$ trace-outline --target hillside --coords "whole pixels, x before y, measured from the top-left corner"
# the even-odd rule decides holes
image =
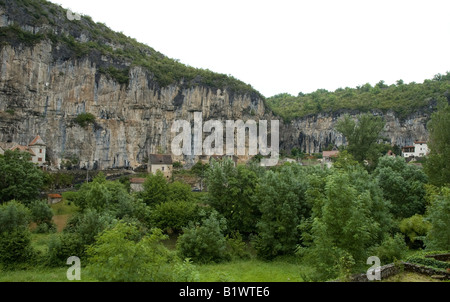
[[[166,56],[150,47],[120,33],[112,31],[104,24],[95,22],[88,16],[83,15],[81,20],[68,20],[66,9],[44,0],[1,0],[0,4],[8,21],[8,25],[0,28],[0,45],[17,45],[33,46],[45,40],[50,40],[52,45],[55,60],[66,60],[87,57],[97,64],[99,73],[107,75],[111,77],[121,84],[128,84],[130,67],[138,66],[143,67],[154,75],[155,84],[159,87],[166,87],[175,83],[183,82],[184,87],[193,87],[201,85],[217,89],[227,89],[236,93],[250,93],[262,97],[260,93],[253,89],[250,85],[230,76],[188,66]]]
[[[144,164],[152,153],[170,153],[171,142],[176,133],[171,133],[171,126],[175,120],[193,121],[194,111],[202,111],[204,119],[226,120],[270,118],[271,112],[266,110],[264,97],[249,85],[230,76],[188,66],[169,58],[150,47],[122,34],[110,30],[106,25],[93,22],[89,16],[81,16],[80,20],[68,20],[66,9],[43,0],[0,0],[0,142],[14,142],[26,146],[38,133],[47,145],[47,160],[53,167],[58,167],[67,160],[74,162],[76,167],[89,169],[136,168]],[[192,156],[173,159],[194,163],[196,158]]]
[[[290,121],[293,119],[321,113],[331,113],[345,110],[365,112],[373,110],[379,110],[386,112],[390,110],[396,113],[397,117],[404,118],[418,110],[429,112],[430,108],[435,107],[437,100],[445,98],[450,101],[450,73],[448,72],[444,75],[439,74],[430,80],[426,80],[422,83],[411,83],[407,84],[400,80],[394,85],[387,86],[382,80],[373,87],[369,83],[355,88],[340,88],[333,92],[322,89],[319,89],[314,92],[306,94],[300,93],[296,96],[284,93],[276,95],[267,99],[267,106],[286,121]]]

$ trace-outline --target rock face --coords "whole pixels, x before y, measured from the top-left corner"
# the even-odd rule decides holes
[[[236,95],[225,90],[213,89],[207,87],[183,88],[181,84],[155,89],[150,74],[138,67],[130,69],[130,80],[128,85],[120,85],[105,76],[98,76],[95,64],[88,59],[58,62],[53,59],[51,43],[42,42],[33,47],[19,47],[3,46],[0,55],[1,64],[0,99],[0,141],[10,141],[26,144],[38,133],[46,143],[52,165],[58,166],[63,159],[79,158],[81,168],[86,167],[96,169],[127,167],[134,168],[145,162],[149,154],[159,152],[170,152],[171,142],[176,133],[171,133],[171,126],[175,120],[193,121],[194,112],[203,111],[203,121],[214,119],[221,121],[243,119],[258,119],[265,116],[265,108],[262,100],[252,95]],[[83,128],[73,121],[81,113],[92,113],[96,118],[95,122]]]
[[[159,87],[153,73],[139,66],[132,67],[129,61],[119,61],[104,55],[90,53],[75,59],[69,55],[69,48],[53,43],[48,39],[43,39],[32,45],[17,42],[13,36],[12,41],[0,42],[0,142],[15,142],[26,146],[36,135],[40,135],[47,145],[47,160],[55,167],[59,167],[64,160],[74,160],[80,168],[97,169],[120,168],[135,168],[146,163],[151,153],[170,153],[172,139],[177,135],[170,130],[175,120],[188,120],[193,127],[194,112],[203,112],[203,121],[218,120],[223,123],[227,120],[280,120],[280,149],[288,151],[294,147],[309,153],[318,153],[331,144],[342,145],[346,140],[334,128],[335,123],[344,112],[311,116],[294,120],[287,125],[266,109],[263,98],[257,92],[237,93],[225,87],[215,88],[201,82],[193,84],[180,81],[168,86]],[[34,34],[50,31],[55,35],[70,34],[78,43],[90,42],[90,27],[86,26],[83,32],[77,32],[76,23],[68,23],[62,12],[51,20],[54,25],[47,23],[37,26],[32,25],[31,15],[18,1],[6,0],[8,4],[5,9],[0,7],[0,29],[17,23],[23,31]],[[430,114],[425,110],[401,120],[392,113],[373,112],[382,115],[387,122],[384,133],[392,143],[400,146],[409,145],[415,140],[427,140],[426,123]],[[127,84],[120,84],[99,70],[109,66],[129,69]],[[82,128],[74,119],[82,113],[91,113],[96,120]],[[183,156],[174,159],[193,163],[197,158]],[[122,48],[120,44],[107,46],[116,50]],[[141,52],[147,54],[153,52],[142,47]],[[358,112],[348,112],[356,117]]]
[[[337,122],[344,114],[348,114],[357,120],[359,112],[342,111],[329,114],[325,113],[293,120],[291,123],[284,125],[284,130],[280,135],[281,149],[289,150],[294,147],[298,148],[307,153],[318,153],[330,145],[334,145],[339,146],[347,143],[343,135],[334,129]],[[412,145],[415,140],[428,141],[428,133],[426,125],[430,118],[430,107],[425,110],[421,110],[403,119],[396,116],[394,112],[390,111],[386,113],[374,110],[372,114],[381,116],[386,123],[383,131],[381,135],[389,142],[393,145],[401,146]]]

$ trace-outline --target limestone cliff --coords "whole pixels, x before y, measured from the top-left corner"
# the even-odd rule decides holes
[[[203,112],[203,120],[269,120],[278,119],[265,107],[264,98],[249,85],[228,77],[185,67],[171,61],[152,49],[112,32],[103,25],[96,24],[86,17],[79,21],[69,21],[65,15],[66,11],[60,7],[44,1],[31,0],[25,1],[0,0],[0,141],[28,144],[38,133],[47,144],[48,161],[57,168],[64,159],[77,159],[80,168],[99,169],[128,167],[133,168],[145,163],[150,153],[170,152],[171,141],[175,134],[170,131],[174,120],[193,120],[194,112]],[[330,144],[345,144],[343,137],[334,129],[334,124],[343,112],[330,114],[320,114],[294,120],[287,124],[280,123],[280,148],[288,151],[293,147],[299,147],[305,152],[320,152]],[[430,114],[420,111],[401,121],[391,112],[381,113],[387,122],[384,135],[391,139],[391,143],[401,146],[406,145],[417,139],[427,140],[426,122]],[[95,118],[94,122],[82,128],[74,119],[81,113],[91,113]],[[175,158],[187,160],[193,162],[196,158]]]
[[[340,112],[318,114],[296,119],[285,125],[280,138],[281,144],[280,149],[289,150],[295,147],[307,153],[318,153],[322,151],[330,145],[340,146],[347,143],[344,136],[335,130],[335,124],[344,114],[348,114],[356,120],[360,112],[355,111],[338,111]],[[428,141],[428,133],[426,125],[430,118],[432,110],[428,108],[416,112],[404,118],[399,118],[393,111],[384,112],[377,110],[371,111],[375,115],[381,116],[386,123],[383,131],[381,135],[387,142],[400,147],[412,144],[416,140]]]

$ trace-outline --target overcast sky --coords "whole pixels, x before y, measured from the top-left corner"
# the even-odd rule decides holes
[[[322,88],[332,91],[341,87],[354,87],[367,83],[375,84],[381,80],[391,85],[401,78],[407,83],[414,81],[420,83],[425,79],[431,79],[435,74],[450,71],[450,0],[444,0],[374,0],[270,0],[64,0],[50,0],[76,12],[91,16],[94,21],[104,23],[111,28],[150,46],[156,50],[187,65],[231,75],[251,85],[267,97],[284,92],[296,95],[300,92],[308,93]]]

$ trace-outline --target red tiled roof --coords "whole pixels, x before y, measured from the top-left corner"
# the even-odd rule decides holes
[[[334,157],[338,156],[339,152],[340,151],[323,151],[323,157]]]
[[[146,179],[144,178],[131,178],[130,181],[131,183],[138,184],[144,183]]]
[[[41,145],[45,146],[45,144],[39,135],[35,137],[33,141],[28,145],[30,146],[37,145]]]
[[[59,194],[48,194],[48,197],[53,198],[61,198],[63,197]]]
[[[30,147],[19,145],[16,146],[10,149],[13,150],[11,151],[18,150],[23,152],[27,152],[29,153],[33,156],[37,155],[29,148]]]

